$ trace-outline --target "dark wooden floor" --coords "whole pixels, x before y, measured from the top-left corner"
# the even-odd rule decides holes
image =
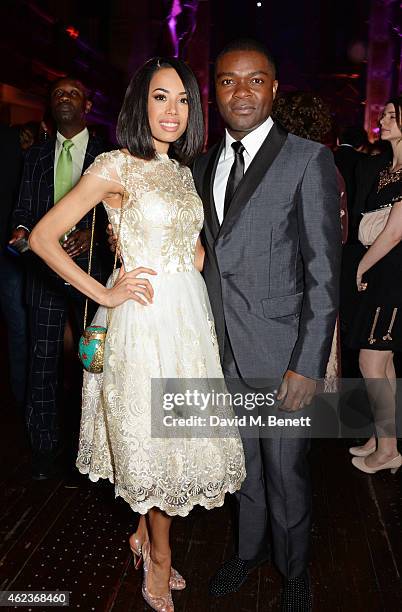
[[[21,426],[2,383],[0,419],[0,590],[65,590],[71,592],[70,608],[99,612],[136,612],[149,610],[142,600],[140,592],[141,572],[134,572],[126,541],[138,519],[121,499],[115,500],[112,486],[106,483],[91,483],[84,480],[79,489],[65,489],[62,481],[33,482],[30,478],[29,455]],[[314,521],[311,571],[315,611],[392,612],[402,611],[402,542],[401,531],[402,509],[402,473],[392,477],[388,472],[368,477],[352,469],[345,442],[315,441],[311,453],[314,493]],[[238,594],[219,600],[210,599],[207,592],[208,579],[231,552],[230,509],[226,506],[209,512],[196,510],[188,518],[175,520],[172,535],[175,566],[186,576],[188,588],[174,597],[177,612],[263,612],[279,610],[280,578],[274,568],[267,565],[255,571]]]

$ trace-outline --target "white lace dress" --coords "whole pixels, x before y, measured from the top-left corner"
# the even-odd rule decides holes
[[[151,379],[202,379],[207,387],[206,380],[223,379],[212,314],[204,281],[194,266],[195,245],[203,222],[203,207],[195,189],[190,170],[162,155],[151,161],[140,160],[118,150],[99,155],[86,172],[123,185],[128,195],[124,208],[120,239],[122,257],[127,272],[141,265],[154,269],[158,276],[148,276],[154,288],[154,303],[144,306],[131,300],[112,310],[106,341],[103,374],[84,373],[82,412],[77,468],[92,479],[106,478],[115,483],[115,493],[125,499],[135,511],[143,514],[155,506],[171,515],[187,515],[196,503],[208,508],[223,505],[225,493],[237,491],[245,477],[243,446],[238,432],[227,437],[154,437],[151,429]],[[105,205],[109,219],[116,233],[119,225],[120,210]],[[93,323],[104,324],[106,316],[106,308],[100,307]],[[233,417],[231,406],[219,409],[220,416]],[[201,415],[206,418],[217,408],[208,405]]]

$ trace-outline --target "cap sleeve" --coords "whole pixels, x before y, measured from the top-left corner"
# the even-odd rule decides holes
[[[105,152],[97,156],[92,164],[87,168],[83,174],[85,175],[89,174],[105,180],[111,182],[123,185],[120,175],[119,161],[120,151]]]

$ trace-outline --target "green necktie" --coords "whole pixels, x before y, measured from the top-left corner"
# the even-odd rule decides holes
[[[56,171],[54,193],[54,203],[56,203],[72,189],[72,177],[73,165],[72,156],[70,150],[74,143],[68,139],[63,142],[58,161]]]
[[[71,190],[73,185],[72,175],[73,171],[73,165],[72,156],[70,150],[74,144],[72,140],[66,139],[62,144],[62,148],[60,152],[56,169],[56,173],[54,189],[54,205]],[[60,242],[63,243],[75,228],[74,226],[60,238]]]

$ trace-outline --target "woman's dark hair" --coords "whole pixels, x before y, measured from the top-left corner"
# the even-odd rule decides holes
[[[396,122],[398,126],[398,127],[402,132],[402,96],[395,96],[387,101],[386,104],[393,104],[395,109],[396,118]]]
[[[202,149],[204,141],[204,126],[200,95],[198,84],[193,71],[182,61],[174,58],[156,57],[147,61],[133,76],[128,86],[118,120],[116,132],[117,141],[121,147],[126,147],[132,155],[147,160],[155,158],[155,150],[148,117],[148,99],[150,82],[155,72],[162,68],[174,68],[183,83],[188,98],[188,124],[185,132],[179,139],[170,145],[170,155],[183,164],[190,165]]]

